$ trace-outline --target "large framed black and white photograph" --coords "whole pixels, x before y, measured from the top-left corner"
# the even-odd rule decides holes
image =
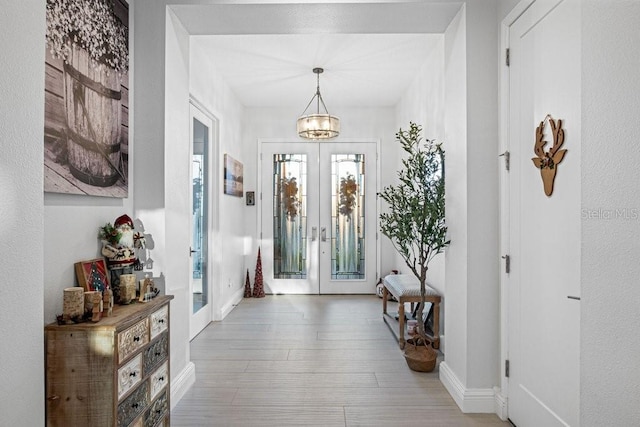
[[[127,0],[46,0],[45,112],[44,163],[44,191],[48,192],[124,198],[128,196],[128,164],[129,142],[128,132],[129,66],[129,9]]]

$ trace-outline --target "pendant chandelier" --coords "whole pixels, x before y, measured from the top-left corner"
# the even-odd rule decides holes
[[[324,72],[323,68],[314,68],[313,71],[317,76],[317,88],[316,92],[306,107],[302,114],[297,120],[297,132],[300,137],[313,140],[324,140],[333,138],[338,136],[340,132],[340,121],[338,117],[329,114],[320,92],[319,79],[319,74]],[[316,113],[307,114],[307,111],[314,101],[316,99]],[[320,113],[320,104],[324,108],[324,113]]]

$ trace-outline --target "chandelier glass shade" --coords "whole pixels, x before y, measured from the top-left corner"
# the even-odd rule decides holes
[[[334,138],[338,136],[340,132],[340,118],[329,114],[320,92],[319,80],[319,76],[324,70],[321,68],[314,68],[313,71],[317,76],[317,89],[301,116],[297,120],[297,132],[300,137],[313,140],[324,140]],[[314,99],[316,104],[316,113],[307,114],[307,110],[314,103]],[[324,113],[321,112],[320,105],[324,108]]]

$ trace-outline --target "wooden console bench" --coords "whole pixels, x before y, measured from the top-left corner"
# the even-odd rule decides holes
[[[399,333],[397,337],[400,347],[403,348],[405,343],[404,335],[405,325],[405,316],[404,303],[408,302],[412,304],[421,302],[420,288],[420,284],[418,280],[414,275],[404,274],[392,274],[387,276],[383,280],[383,317],[385,321],[393,331],[395,324],[395,319],[391,316],[387,314],[387,302],[389,293],[395,297],[398,302],[398,329]],[[439,308],[442,297],[432,288],[426,285],[425,294],[425,301],[433,303],[433,336],[428,336],[433,342],[433,348],[439,348],[440,341],[439,332]]]

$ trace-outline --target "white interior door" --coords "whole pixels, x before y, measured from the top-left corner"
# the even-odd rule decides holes
[[[263,142],[261,148],[261,228],[263,271],[266,292],[293,294],[374,293],[377,274],[377,243],[376,239],[377,213],[376,207],[377,167],[376,143],[281,143]]]
[[[211,233],[211,212],[212,208],[210,199],[212,154],[214,155],[213,144],[213,120],[195,106],[190,104],[191,122],[190,140],[191,162],[191,179],[189,191],[190,196],[191,216],[190,279],[192,313],[190,323],[190,340],[194,337],[212,321],[211,296],[211,281],[212,273],[209,261],[209,237]]]
[[[580,296],[580,129],[580,0],[537,0],[514,22],[509,31],[510,62],[509,73],[509,150],[511,154],[511,167],[508,180],[508,248],[511,258],[511,271],[507,278],[508,306],[508,354],[510,375],[508,381],[508,416],[516,426],[577,426],[579,422],[579,363],[580,301],[570,298]],[[545,195],[540,169],[533,164],[536,129],[549,113],[555,119],[562,119],[565,136],[563,148],[568,150],[562,162],[555,166],[556,176],[552,196]],[[546,152],[555,142],[548,121],[545,128]]]

